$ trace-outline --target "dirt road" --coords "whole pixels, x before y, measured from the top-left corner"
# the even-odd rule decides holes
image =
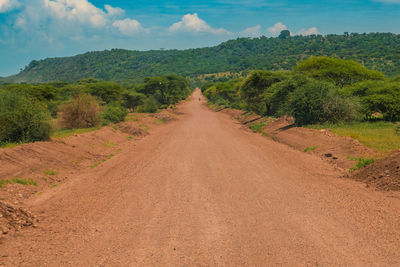
[[[168,124],[153,134],[139,141],[130,143],[116,156],[98,167],[71,178],[69,182],[37,197],[27,204],[34,213],[42,217],[38,228],[25,230],[15,236],[4,239],[0,246],[0,263],[9,266],[233,266],[372,266],[400,266],[400,199],[398,194],[376,192],[361,183],[339,178],[339,173],[322,160],[244,130],[226,115],[210,111],[197,100],[200,93],[196,90],[192,101],[182,104],[184,115],[181,120]]]

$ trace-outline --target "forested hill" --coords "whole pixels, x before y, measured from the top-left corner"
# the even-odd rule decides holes
[[[384,72],[387,76],[394,76],[400,74],[400,35],[388,33],[372,33],[370,34],[352,34],[303,37],[299,36],[284,38],[241,38],[225,42],[215,47],[183,50],[149,51],[132,51],[117,49],[95,52],[90,52],[72,57],[56,58],[50,58],[38,61],[33,61],[19,74],[6,78],[6,82],[40,82],[63,81],[70,82],[89,77],[124,82],[139,82],[145,77],[174,73],[184,76],[195,76],[208,73],[231,72],[237,72],[252,69],[267,69],[271,70],[290,69],[299,61],[312,55],[319,56],[336,56],[342,58],[355,60],[365,65],[366,67]]]

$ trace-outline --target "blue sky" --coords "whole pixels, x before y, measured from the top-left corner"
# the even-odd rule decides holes
[[[144,50],[164,48],[173,49],[193,48],[216,45],[223,41],[239,37],[276,36],[282,29],[288,29],[294,34],[308,35],[317,33],[324,34],[350,32],[389,32],[400,33],[400,0],[349,0],[345,1],[333,0],[329,1],[317,0],[296,1],[292,0],[279,1],[271,0],[224,0],[212,1],[188,0],[184,1],[112,0],[0,0],[0,77],[16,73],[32,60],[50,57],[69,56],[88,51],[94,51],[115,48],[138,50]]]

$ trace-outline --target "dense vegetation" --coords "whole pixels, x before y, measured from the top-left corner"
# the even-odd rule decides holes
[[[400,83],[398,78],[388,79],[381,73],[370,70],[355,61],[324,57],[312,57],[307,60],[299,63],[292,71],[273,71],[258,70],[251,72],[247,77],[239,79],[233,79],[227,82],[219,83],[207,83],[202,86],[203,92],[210,102],[229,107],[244,109],[265,116],[294,116],[297,125],[320,123],[327,123],[350,122],[370,120],[400,121]]]
[[[158,77],[147,78],[144,83],[124,87],[118,83],[101,81],[91,78],[80,80],[76,83],[20,84],[0,85],[0,145],[12,142],[30,142],[49,139],[53,127],[59,127],[65,129],[96,127],[102,125],[123,121],[129,111],[156,112],[161,108],[165,108],[187,98],[191,91],[185,78],[175,75],[166,75]]]
[[[257,69],[274,70],[291,70],[297,63],[311,56],[333,56],[358,62],[370,69],[379,71],[390,77],[400,74],[400,35],[388,33],[350,34],[345,33],[344,35],[310,36],[283,36],[276,38],[242,38],[225,42],[215,47],[183,50],[151,51],[132,51],[116,49],[99,52],[89,52],[78,56],[62,58],[53,58],[37,61],[33,61],[17,75],[6,78],[5,81],[12,82],[28,82],[32,83],[59,81],[72,82],[89,77],[93,77],[104,80],[122,82],[126,84],[134,82],[143,82],[144,78],[174,73],[189,78],[192,83],[196,83],[201,75],[211,73],[229,72],[233,75],[241,74],[245,71]]]

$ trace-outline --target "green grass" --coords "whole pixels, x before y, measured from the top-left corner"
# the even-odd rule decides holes
[[[336,124],[311,125],[306,127],[317,129],[329,129],[333,132],[341,136],[347,136],[355,139],[359,141],[363,144],[377,151],[382,152],[389,152],[396,149],[400,149],[400,134],[396,133],[400,130],[396,130],[399,124],[388,122],[363,122],[362,123]]]
[[[94,168],[107,161],[113,157],[114,156],[116,155],[113,154],[108,155],[105,159],[104,159],[98,162],[97,162],[90,166],[90,168]]]
[[[52,137],[57,138],[65,138],[71,136],[75,134],[80,134],[94,131],[100,129],[100,127],[92,127],[90,128],[72,129],[64,129],[55,131]]]
[[[369,165],[373,163],[374,163],[375,160],[370,158],[359,158],[348,156],[349,159],[357,161],[354,167],[350,168],[351,171],[355,171],[364,168]]]
[[[261,123],[254,123],[249,126],[250,129],[255,133],[257,132],[263,134],[264,132],[263,128],[265,127],[265,123],[263,122],[259,122]]]
[[[44,173],[44,175],[51,176],[53,176],[58,174],[58,171],[54,170],[45,170]]]
[[[127,139],[130,140],[134,139],[134,137],[129,135],[130,136],[126,136]]]
[[[0,144],[0,148],[13,148],[23,144],[27,144],[23,142],[19,142],[17,143],[10,143]]]
[[[139,127],[140,127],[144,130],[147,131],[151,128],[150,127],[144,124],[140,124]]]
[[[52,189],[58,186],[60,184],[54,184],[49,187]]]
[[[12,178],[14,179],[8,179],[0,180],[0,188],[5,185],[10,184],[15,184],[28,185],[32,185],[37,186],[37,182],[32,179]]]
[[[138,115],[132,115],[130,114],[126,117],[125,121],[129,121],[136,122],[142,117]]]
[[[110,141],[104,141],[102,145],[102,146],[106,148],[110,148],[116,146],[117,146],[117,144]]]
[[[165,118],[160,118],[162,119],[155,119],[153,122],[153,124],[157,125],[164,124],[167,122]]]
[[[310,147],[305,148],[303,151],[303,152],[307,152],[316,150],[319,146],[317,144],[316,146]]]

